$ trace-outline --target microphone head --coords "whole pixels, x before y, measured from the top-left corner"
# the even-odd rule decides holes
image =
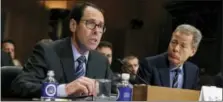
[[[128,73],[122,73],[121,78],[124,80],[129,80],[130,78],[130,74]]]
[[[119,81],[121,78],[121,74],[119,73],[114,73],[112,79],[114,81]]]

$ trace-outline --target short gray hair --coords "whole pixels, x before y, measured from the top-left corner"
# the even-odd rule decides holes
[[[202,34],[201,34],[200,30],[193,26],[188,24],[182,24],[178,26],[177,27],[174,32],[175,34],[175,32],[179,32],[189,35],[187,34],[192,34],[193,36],[193,41],[192,44],[193,42],[193,47],[199,48],[198,47],[200,43],[202,38]]]

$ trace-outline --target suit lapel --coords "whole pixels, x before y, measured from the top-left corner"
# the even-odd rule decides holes
[[[184,73],[183,79],[184,78],[183,84],[183,88],[189,88],[190,87],[190,83],[188,83],[192,81],[189,79],[191,79],[189,74],[190,74],[189,70],[190,71],[188,68],[188,65],[185,63],[183,67]]]
[[[70,82],[74,80],[75,80],[74,63],[73,55],[72,51],[70,38],[67,38],[62,46],[64,47],[60,50],[62,50],[60,55],[61,59],[62,66],[64,70],[64,73],[68,82]]]
[[[163,86],[170,87],[170,81],[169,66],[169,62],[167,58],[167,53],[164,53],[163,58],[164,59],[159,61],[161,61],[159,65],[158,66],[159,69],[157,70],[159,70],[160,78],[162,85]]]
[[[93,73],[96,72],[95,68],[93,67],[97,67],[95,65],[96,61],[95,63],[96,60],[92,59],[94,58],[93,55],[94,57],[93,51],[90,51],[89,53],[89,57],[87,63],[86,72],[86,76],[89,77],[93,78],[97,76],[93,76],[97,74]]]
[[[160,78],[163,86],[170,87],[170,79],[169,68],[159,68]]]

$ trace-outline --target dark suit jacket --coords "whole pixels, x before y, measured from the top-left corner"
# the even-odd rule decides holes
[[[19,75],[17,77],[13,82],[12,85],[13,92],[23,97],[35,97],[39,98],[41,94],[41,84],[46,77],[48,77],[46,75],[48,70],[54,70],[56,80],[61,84],[63,83],[67,83],[71,82],[76,79],[75,75],[74,74],[74,66],[73,62],[74,62],[71,44],[71,39],[69,38],[65,38],[65,39],[54,41],[56,42],[47,42],[49,43],[40,42],[36,45],[33,51],[33,54],[28,60],[24,67],[23,72]],[[109,67],[108,69],[108,65],[109,66],[107,58],[97,52],[93,51],[90,51],[87,64],[86,73],[86,77],[93,78],[102,78],[109,79],[112,77],[112,73]]]
[[[7,53],[1,50],[1,66],[14,66],[11,56]]]
[[[170,87],[170,83],[169,62],[167,57],[167,53],[164,53],[159,55],[151,57],[148,57],[141,61],[140,66],[138,73],[138,75],[142,78],[141,80],[138,76],[137,79],[137,83],[141,83],[146,84],[159,86]],[[183,79],[184,77],[183,88],[186,89],[196,89],[199,77],[199,71],[197,66],[189,62],[185,62],[183,66],[184,74]],[[147,82],[144,82],[145,81]]]

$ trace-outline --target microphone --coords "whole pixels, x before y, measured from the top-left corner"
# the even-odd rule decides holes
[[[142,81],[148,85],[149,85],[147,81],[146,81],[137,74],[134,75],[137,77]],[[123,65],[124,65],[124,63],[120,58],[116,59]],[[131,73],[133,73],[133,71],[127,68],[127,72],[128,71]]]
[[[119,58],[116,60],[119,61],[123,66],[124,62]]]

